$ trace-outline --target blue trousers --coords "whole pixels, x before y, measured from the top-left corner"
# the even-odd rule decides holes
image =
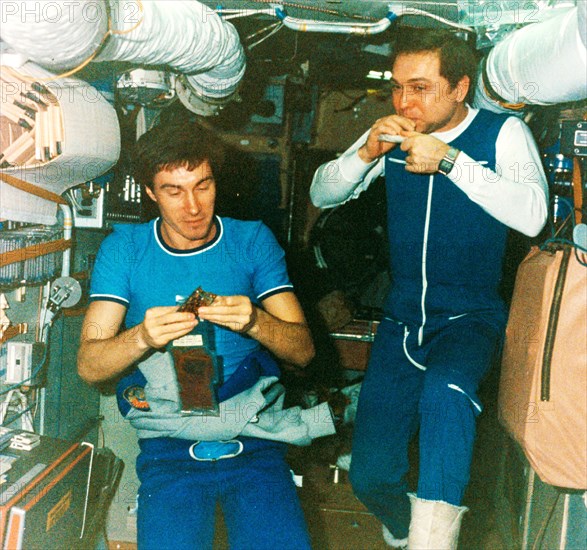
[[[418,330],[388,319],[384,320],[379,327],[360,395],[354,432],[350,478],[355,494],[387,527],[396,538],[407,538],[410,519],[410,507],[407,495],[408,449],[409,442],[419,428],[419,474],[417,494],[420,498],[445,501],[459,506],[468,481],[475,434],[475,419],[482,409],[476,393],[479,384],[500,347],[503,330],[503,320],[500,315],[494,317],[471,314],[454,320],[429,321],[422,343],[418,343]]]
[[[231,550],[267,550],[277,548],[289,550],[309,550],[310,544],[304,517],[289,468],[285,460],[286,445],[243,437],[244,449],[239,456],[210,462],[194,461],[187,451],[192,442],[165,438],[140,441],[141,452],[137,460],[137,471],[140,481],[138,517],[138,549],[143,550],[205,550],[213,547],[215,517],[217,504],[221,505]]]

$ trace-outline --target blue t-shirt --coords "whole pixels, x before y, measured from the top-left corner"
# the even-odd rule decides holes
[[[217,232],[213,240],[201,247],[189,250],[174,250],[164,242],[160,230],[160,218],[145,224],[133,225],[115,225],[113,233],[103,241],[96,259],[91,281],[90,299],[115,301],[127,307],[125,325],[130,328],[142,322],[147,309],[157,306],[172,306],[188,296],[199,286],[208,292],[220,295],[245,295],[258,304],[271,295],[294,289],[287,274],[283,250],[269,229],[262,223],[216,217]],[[227,379],[246,356],[260,347],[257,340],[216,325],[214,325],[216,354],[222,359],[224,379]]]

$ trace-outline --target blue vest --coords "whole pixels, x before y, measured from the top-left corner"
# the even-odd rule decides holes
[[[507,232],[507,227],[488,214],[445,176],[436,173],[432,176],[411,174],[404,167],[391,159],[405,159],[406,153],[398,147],[386,155],[385,163],[392,286],[385,307],[385,314],[403,322],[420,325],[436,316],[447,317],[459,315],[466,312],[504,309],[498,292]],[[467,153],[472,159],[481,162],[491,170],[495,170],[495,144],[500,130],[507,117],[480,110],[468,128],[450,144]],[[427,242],[424,247],[428,202],[430,201]],[[466,170],[460,177],[470,177]]]

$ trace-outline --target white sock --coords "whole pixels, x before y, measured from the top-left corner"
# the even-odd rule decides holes
[[[395,548],[399,548],[406,547],[408,542],[408,538],[400,539],[395,538],[393,535],[385,525],[382,525],[382,531],[384,540],[389,547]]]

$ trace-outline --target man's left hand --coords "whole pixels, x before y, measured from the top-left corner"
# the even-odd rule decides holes
[[[407,152],[406,163],[406,170],[413,173],[422,174],[429,174],[437,172],[439,164],[450,148],[450,146],[438,139],[430,135],[416,132],[407,132],[405,131],[401,134],[407,137],[401,145],[401,149]]]
[[[198,311],[199,318],[228,328],[236,332],[242,333],[246,333],[254,327],[257,319],[257,310],[248,297],[236,295],[237,296],[217,296],[212,305],[208,306],[201,306]]]

